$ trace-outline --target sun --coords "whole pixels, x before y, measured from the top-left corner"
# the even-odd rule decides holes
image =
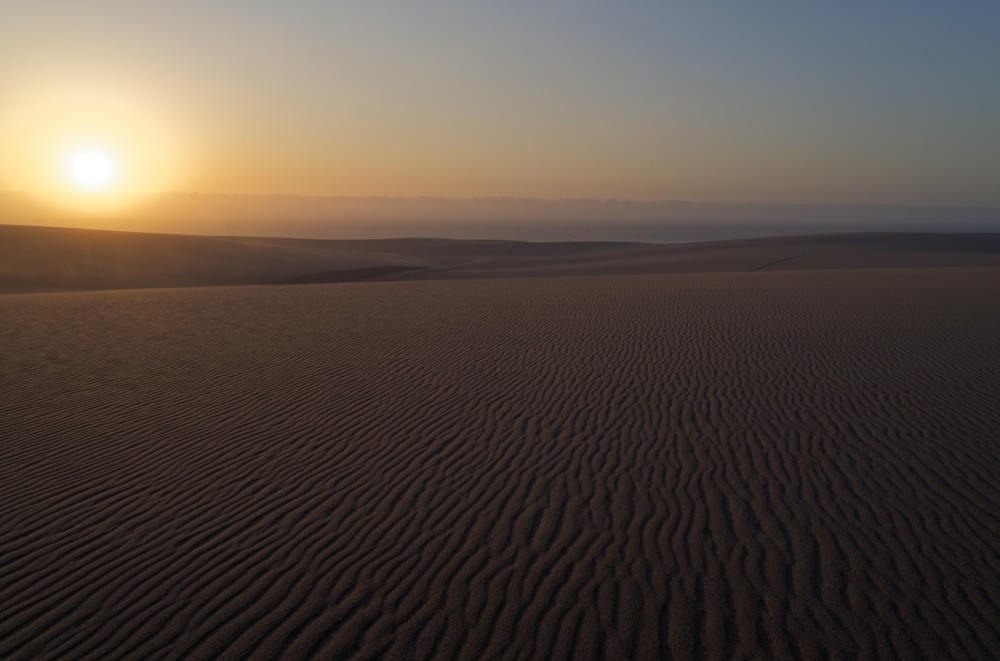
[[[65,159],[65,170],[70,183],[78,190],[85,192],[108,192],[117,177],[117,170],[115,160],[108,150],[98,147],[86,147],[76,149],[70,152]]]
[[[68,79],[48,78],[19,85],[11,92],[5,87],[0,109],[0,191],[19,191],[66,212],[117,214],[151,197],[176,188],[188,175],[188,143],[177,130],[176,117],[167,109],[175,107],[157,91],[136,80],[91,78],[82,75]]]

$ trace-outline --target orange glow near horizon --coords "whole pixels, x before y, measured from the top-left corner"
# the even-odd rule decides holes
[[[0,150],[6,157],[0,167],[0,187],[29,193],[49,203],[80,211],[104,211],[126,207],[145,197],[165,190],[181,177],[178,141],[167,129],[167,123],[140,100],[106,86],[75,84],[38,88],[16,95],[16,102],[3,108],[0,117]]]

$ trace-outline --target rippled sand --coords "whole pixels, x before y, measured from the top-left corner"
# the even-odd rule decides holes
[[[0,657],[16,659],[209,658],[483,659],[506,658],[992,658],[1000,649],[1000,488],[1000,268],[521,279],[150,290],[0,296],[0,504]]]

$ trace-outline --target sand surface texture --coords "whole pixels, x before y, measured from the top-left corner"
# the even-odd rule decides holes
[[[994,658],[1000,650],[1000,444],[1000,268],[943,268],[399,282],[0,295],[0,440],[0,657],[7,659],[417,659]]]
[[[0,225],[0,293],[228,285],[529,277],[831,269],[1000,266],[1000,234],[849,234],[777,237],[679,244],[654,244],[611,242],[536,243],[512,241],[421,239],[328,240],[245,237],[215,237]]]

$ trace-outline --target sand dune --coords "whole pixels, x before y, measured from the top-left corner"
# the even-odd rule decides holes
[[[208,285],[272,283],[307,274],[388,265],[391,260],[371,259],[303,246],[271,244],[267,241],[58,228],[0,226],[0,292],[75,289],[108,289]]]
[[[538,243],[507,241],[424,239],[329,240],[241,237],[211,237],[0,225],[0,293],[219,285],[338,282],[368,280],[450,279],[829,269],[1000,266],[1000,234],[856,234],[783,237],[682,244],[654,244],[611,242]]]
[[[102,229],[206,235],[251,235],[343,239],[436,236],[457,239],[510,239],[526,241],[591,241],[622,240],[648,242],[709,241],[737,237],[846,232],[996,232],[1000,227],[1000,206],[958,206],[862,204],[777,204],[581,199],[382,197],[331,197],[170,193],[153,196],[132,207],[129,213],[103,217],[74,214],[24,194],[0,192],[0,222],[25,225],[88,226]]]
[[[0,388],[0,657],[15,659],[209,658],[397,659],[995,658],[1000,646],[1000,488],[1000,406],[1000,268],[815,271],[177,289],[0,296]],[[807,255],[793,239],[754,268],[828,267],[836,252]],[[871,243],[837,247],[854,265],[865,265]],[[508,262],[482,270],[509,273],[520,267]],[[575,256],[560,273],[591,263]],[[657,248],[636,248],[655,262]]]

